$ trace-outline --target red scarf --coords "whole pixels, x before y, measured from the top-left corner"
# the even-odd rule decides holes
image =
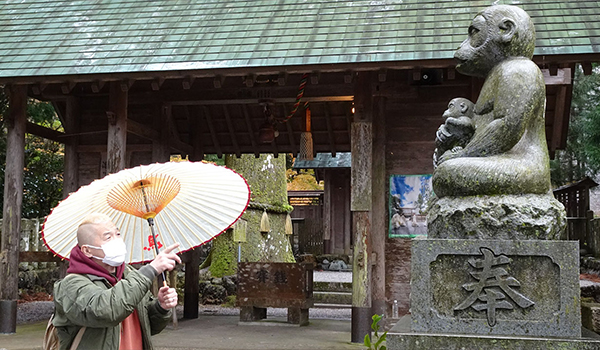
[[[77,244],[72,250],[70,254],[70,264],[67,273],[90,274],[107,279],[111,285],[114,285],[122,278],[125,267],[125,263],[115,268],[115,275],[111,274],[104,268],[92,260],[95,258],[88,257],[83,253]]]

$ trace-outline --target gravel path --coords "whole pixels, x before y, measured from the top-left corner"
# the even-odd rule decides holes
[[[17,324],[31,323],[49,319],[54,310],[54,305],[52,301],[41,301],[37,302],[31,302],[19,304],[17,310]],[[310,318],[323,319],[330,319],[351,320],[351,309],[330,309],[310,308]],[[199,315],[234,316],[239,315],[239,308],[224,307],[217,305],[199,305]],[[287,309],[283,308],[267,308],[267,315],[273,317],[285,317],[287,314]],[[178,318],[183,318],[183,307],[181,304],[177,309]]]

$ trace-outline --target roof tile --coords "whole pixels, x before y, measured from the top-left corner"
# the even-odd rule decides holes
[[[0,78],[23,76],[102,73],[269,66],[376,62],[429,59],[451,59],[456,48],[465,39],[468,25],[472,17],[490,2],[482,0],[466,1],[442,0],[335,1],[323,0],[280,1],[274,0],[157,0],[150,2],[142,0],[122,0],[98,1],[0,0]],[[501,0],[500,3],[513,3],[523,7],[532,16],[538,36],[536,55],[600,53],[600,1],[526,0]]]

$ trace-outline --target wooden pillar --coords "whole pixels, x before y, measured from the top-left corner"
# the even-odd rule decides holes
[[[9,100],[9,108],[4,119],[4,126],[7,130],[3,213],[2,228],[2,235],[0,245],[0,333],[16,333],[16,317],[18,293],[18,273],[23,189],[23,179],[27,94],[27,86],[17,85],[6,89]]]
[[[187,257],[185,264],[184,298],[184,306],[183,317],[187,319],[194,319],[198,318],[199,298],[199,280],[200,250],[199,248],[186,251]]]
[[[381,315],[386,313],[385,277],[385,242],[387,234],[386,199],[386,187],[387,179],[386,174],[385,151],[386,138],[385,125],[385,97],[374,97],[374,104],[373,131],[373,167],[372,184],[373,188],[372,196],[373,200],[372,219],[372,249],[373,253],[372,284],[372,313]]]
[[[335,238],[332,234],[332,215],[331,198],[333,182],[333,177],[330,169],[324,169],[324,181],[323,210],[322,214],[323,226],[323,254],[333,254],[333,243],[335,242]]]
[[[194,319],[198,318],[199,296],[199,267],[201,262],[200,255],[200,249],[198,248],[186,252],[187,258],[185,266],[184,297],[184,308],[183,317],[187,319]],[[190,155],[190,161],[201,161],[203,158],[203,154],[195,147],[193,155]],[[197,137],[197,133],[195,131],[193,137]],[[196,141],[192,140],[193,144],[197,145]]]
[[[169,134],[170,132],[168,118],[170,118],[171,108],[170,106],[161,105],[157,105],[154,110],[155,110],[155,126],[160,132],[160,139],[156,140],[153,140],[152,147],[152,158],[153,162],[168,162],[170,159]]]
[[[351,128],[351,146],[352,156],[351,179],[351,201],[352,231],[355,238],[353,256],[353,285],[351,342],[362,343],[366,334],[370,334],[370,328],[372,312],[371,287],[371,224],[372,195],[372,95],[370,73],[361,71],[356,82],[355,97],[355,113]]]
[[[127,167],[126,160],[127,124],[128,90],[118,82],[111,82],[109,96],[109,110],[107,111],[108,125],[107,154],[107,173],[114,173]]]
[[[65,198],[71,193],[75,192],[79,187],[79,181],[78,177],[79,169],[79,160],[77,151],[78,141],[78,136],[71,136],[65,140],[63,192],[63,198]],[[76,135],[79,131],[80,119],[79,98],[72,96],[68,96],[66,103],[66,112],[64,118],[64,128],[66,134],[72,134]],[[62,278],[66,276],[68,267],[68,261],[64,260],[58,264],[60,277]]]

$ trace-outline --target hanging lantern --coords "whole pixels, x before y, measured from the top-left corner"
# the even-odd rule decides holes
[[[265,119],[264,123],[260,125],[258,138],[261,143],[269,143],[273,142],[278,135],[274,125],[273,115],[268,104],[264,104],[264,113]]]
[[[293,226],[291,217],[289,213],[288,213],[286,217],[285,226],[285,234],[288,235],[292,235],[293,233]]]
[[[313,151],[313,142],[311,130],[311,113],[309,108],[306,108],[305,121],[305,131],[301,133],[300,138],[300,147],[299,151],[298,160],[314,160]]]
[[[267,210],[264,210],[262,216],[260,224],[260,232],[264,234],[271,232],[270,231],[270,225],[268,215],[266,211]]]

